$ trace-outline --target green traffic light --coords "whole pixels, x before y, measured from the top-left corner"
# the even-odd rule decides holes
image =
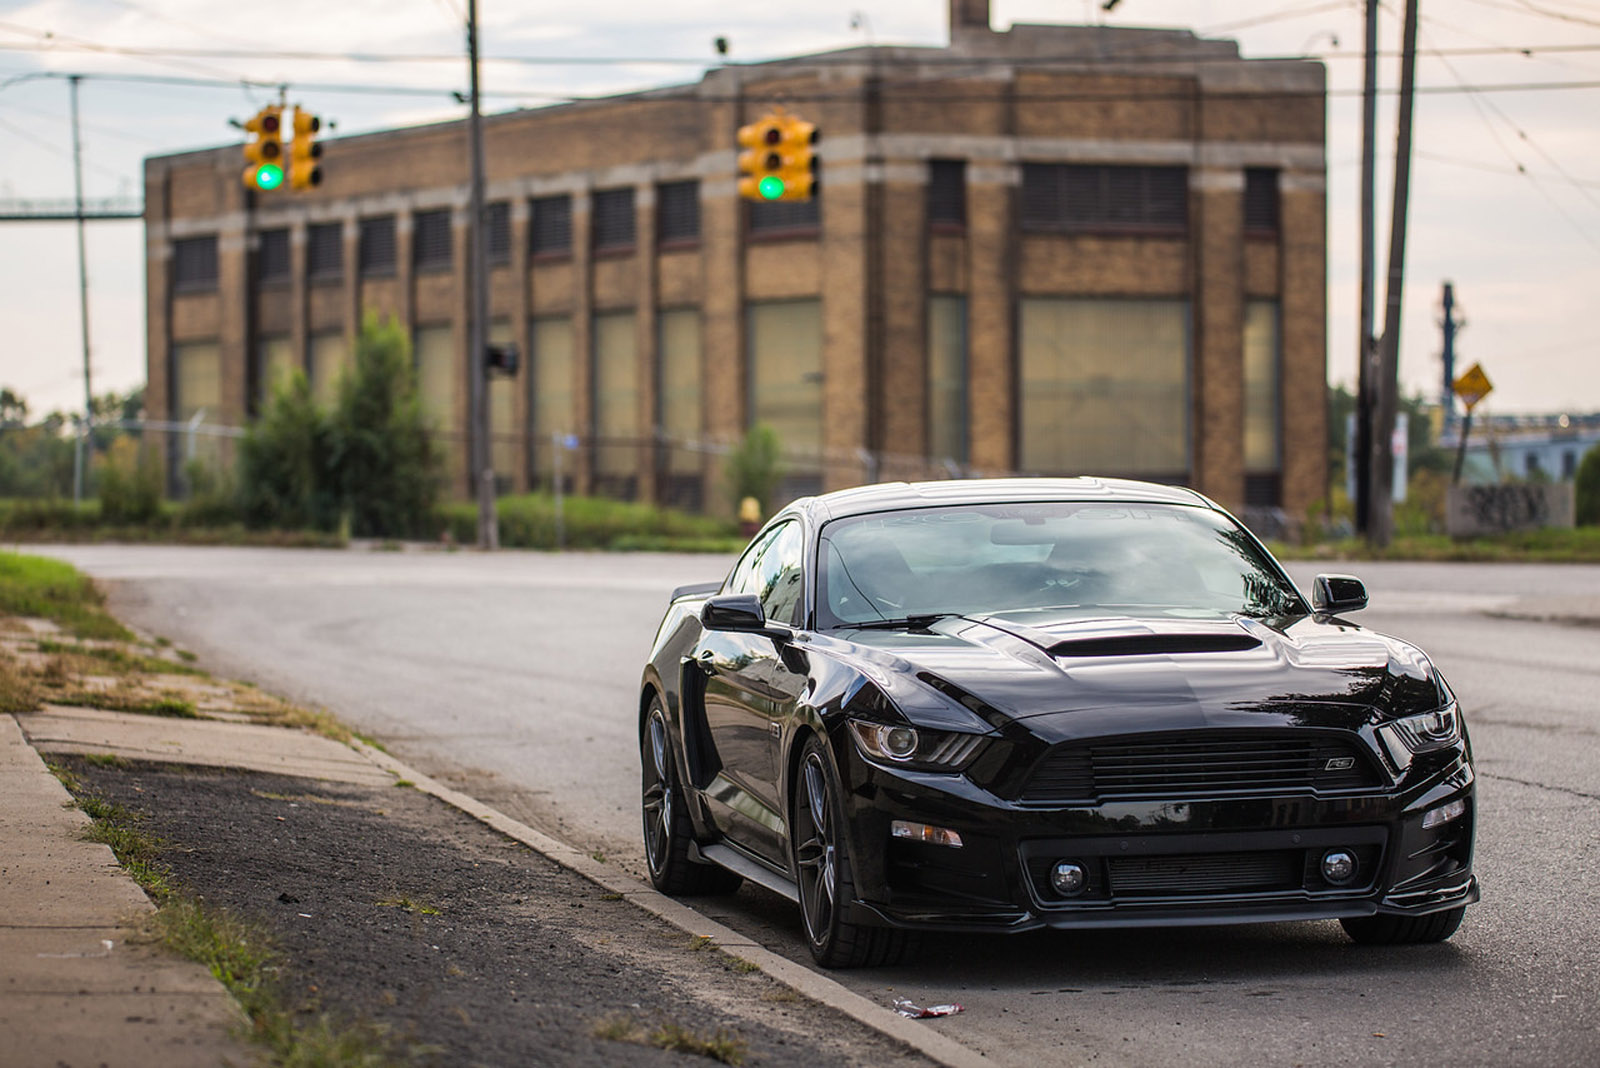
[[[254,181],[257,188],[266,191],[274,190],[281,186],[284,180],[284,173],[283,168],[275,164],[266,163],[258,166],[255,171]]]
[[[782,179],[774,175],[768,175],[761,178],[758,184],[758,192],[765,200],[775,200],[780,198],[785,190],[785,184]]]

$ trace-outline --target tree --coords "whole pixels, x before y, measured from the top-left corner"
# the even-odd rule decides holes
[[[247,524],[258,527],[331,529],[337,520],[338,508],[330,472],[332,430],[327,417],[314,402],[305,375],[297,371],[279,383],[260,417],[248,430],[239,448],[239,503]]]
[[[1575,475],[1576,521],[1579,525],[1600,525],[1600,443],[1589,449],[1582,459]]]
[[[764,423],[758,423],[749,429],[740,443],[727,457],[725,472],[728,489],[736,509],[747,496],[756,499],[760,506],[762,516],[769,514],[772,498],[784,474],[779,437],[772,427]]]

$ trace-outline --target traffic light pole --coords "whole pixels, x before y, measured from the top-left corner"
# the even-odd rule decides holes
[[[76,441],[74,476],[74,505],[81,503],[85,479],[85,458],[86,438],[91,429],[92,409],[92,389],[90,355],[90,334],[84,212],[78,98],[80,75],[69,76],[72,126],[76,232],[79,266],[81,335],[84,379],[84,406],[83,421]]]
[[[470,390],[470,469],[478,504],[477,545],[480,549],[498,549],[498,536],[494,476],[490,459],[487,392],[487,353],[488,287],[487,251],[484,239],[484,157],[480,100],[477,0],[468,0],[467,36],[470,70],[470,104],[469,133],[471,162],[469,240],[469,273],[471,292],[468,363]]]
[[[1371,493],[1370,477],[1373,437],[1372,428],[1375,370],[1373,365],[1376,347],[1374,343],[1375,177],[1376,69],[1378,0],[1366,0],[1363,99],[1363,131],[1360,202],[1360,278],[1355,441],[1345,446],[1354,450],[1355,528],[1364,536],[1369,532]]]

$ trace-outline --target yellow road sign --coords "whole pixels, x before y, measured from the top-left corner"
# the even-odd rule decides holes
[[[1479,363],[1475,363],[1453,382],[1453,390],[1462,401],[1466,408],[1470,411],[1492,391],[1493,387],[1488,377]]]

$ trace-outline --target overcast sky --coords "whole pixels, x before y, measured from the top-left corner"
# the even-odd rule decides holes
[[[1500,413],[1600,410],[1600,0],[1426,0],[1422,7],[1419,85],[1430,90],[1418,99],[1401,355],[1403,386],[1435,396],[1440,388],[1439,288],[1452,280],[1468,326],[1459,337],[1460,369],[1478,359],[1496,384],[1486,409]],[[238,141],[225,122],[252,114],[270,93],[238,85],[241,78],[298,84],[289,95],[352,133],[463,115],[448,93],[465,85],[465,62],[380,63],[256,57],[258,51],[449,53],[461,49],[463,0],[283,0],[268,5],[199,0],[0,0],[0,198],[70,198],[73,187],[67,73],[84,73],[80,100],[86,196],[139,196],[143,156]],[[632,62],[573,65],[487,63],[483,79],[494,110],[699,78],[719,34],[731,40],[733,59],[753,60],[864,43],[942,45],[947,37],[945,0],[812,0],[804,5],[703,0],[589,0],[581,5],[483,0],[485,56],[622,58]],[[1107,16],[1097,0],[993,0],[992,25],[1001,31],[1014,22],[1092,22],[1180,28],[1238,40],[1246,56],[1318,55],[1329,71],[1329,379],[1351,384],[1355,367],[1362,6],[1359,0],[1124,0]],[[75,240],[71,224],[0,224],[0,383],[22,392],[35,413],[82,404]],[[94,390],[128,389],[144,379],[143,228],[138,222],[100,222],[88,227]],[[1395,129],[1392,93],[1379,109],[1379,274],[1384,273]],[[1401,0],[1386,0],[1381,16],[1380,86],[1398,84]],[[431,97],[334,91],[335,86],[427,88]],[[244,51],[246,56],[118,54],[105,49]],[[96,74],[233,82],[211,86],[115,80]]]

